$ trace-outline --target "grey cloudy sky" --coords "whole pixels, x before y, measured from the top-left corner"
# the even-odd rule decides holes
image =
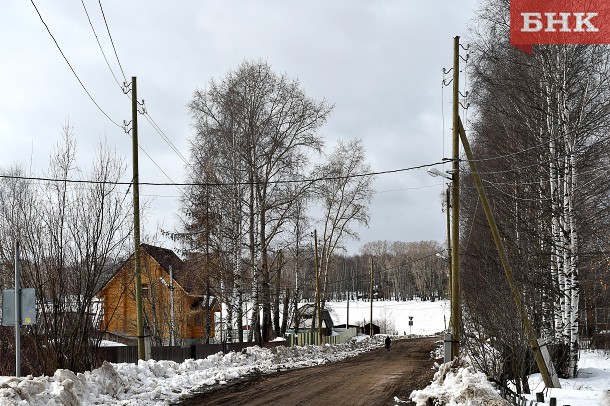
[[[452,64],[452,39],[456,34],[465,38],[476,0],[374,0],[306,0],[221,0],[160,1],[156,0],[101,1],[125,75],[138,77],[138,99],[143,99],[151,116],[183,154],[188,157],[188,140],[192,133],[186,104],[196,89],[204,89],[211,78],[220,78],[245,59],[265,59],[275,71],[299,79],[308,96],[335,104],[335,110],[321,133],[326,137],[329,152],[338,139],[362,138],[366,146],[369,161],[374,171],[394,170],[439,161],[450,153],[450,88],[445,89],[444,141],[441,108],[441,69]],[[127,160],[131,158],[131,139],[100,112],[86,95],[57,49],[30,1],[4,0],[0,16],[0,166],[5,168],[19,163],[36,175],[44,175],[53,145],[58,142],[64,122],[70,122],[78,143],[77,160],[86,166],[102,136]],[[362,241],[348,245],[352,254],[364,243],[376,240],[444,240],[445,225],[441,207],[442,180],[428,176],[425,169],[378,176],[376,182],[369,229],[359,229]],[[105,112],[117,123],[130,119],[130,102],[117,86],[103,58],[80,0],[33,0],[43,18],[82,82]],[[152,201],[144,225],[146,233],[155,233],[158,227],[173,229],[176,220],[179,190],[175,187],[143,187],[141,193]],[[175,183],[184,181],[184,163],[144,119],[139,120],[140,144]],[[97,0],[84,0],[95,29],[114,70],[119,73]],[[170,182],[146,156],[140,156],[140,181]]]

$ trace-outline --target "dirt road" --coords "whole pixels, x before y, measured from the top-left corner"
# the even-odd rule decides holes
[[[247,380],[230,383],[219,388],[204,392],[182,402],[181,405],[191,406],[200,405],[266,405],[395,405],[394,396],[407,401],[412,390],[421,389],[428,385],[433,375],[431,353],[438,338],[422,338],[394,342],[389,352],[381,348],[338,363],[265,375],[254,376]]]

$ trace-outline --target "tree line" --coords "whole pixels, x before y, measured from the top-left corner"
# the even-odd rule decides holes
[[[241,341],[246,314],[255,315],[247,321],[251,339],[261,343],[282,334],[298,302],[315,299],[317,268],[322,303],[344,296],[349,292],[361,296],[368,292],[368,266],[363,267],[358,258],[343,257],[346,240],[358,237],[353,226],[368,224],[373,181],[362,140],[339,140],[330,153],[324,150],[324,140],[318,133],[331,114],[332,106],[325,101],[317,101],[307,97],[297,80],[275,74],[267,63],[260,61],[245,61],[221,79],[212,79],[204,90],[197,90],[188,106],[193,122],[194,134],[190,142],[189,183],[182,198],[181,229],[169,235],[182,245],[184,252],[198,252],[211,266],[206,269],[210,293],[220,295],[228,308],[226,322]],[[439,273],[439,258],[419,259],[420,270],[412,271],[415,265],[394,263],[417,249],[384,243],[365,246],[366,255],[379,255],[381,268],[395,265],[396,269],[381,274],[378,294],[387,297],[411,297],[422,294],[429,298],[440,298],[443,278]],[[432,242],[429,249],[440,251]],[[319,239],[313,240],[314,229]]]
[[[370,290],[370,257],[374,257],[374,299],[440,299],[447,296],[447,267],[440,244],[431,241],[412,243],[379,241],[365,244],[358,255],[346,255],[346,241],[358,238],[354,225],[368,225],[373,179],[362,140],[339,140],[329,152],[325,150],[323,137],[319,133],[334,107],[326,102],[308,98],[298,81],[275,73],[265,61],[246,61],[220,79],[212,79],[205,90],[197,90],[188,105],[195,131],[190,141],[187,187],[183,189],[178,229],[166,232],[180,249],[181,256],[197,266],[205,287],[201,294],[208,309],[213,296],[224,304],[223,328],[241,341],[246,326],[251,341],[263,342],[284,334],[299,305],[314,301],[316,294],[316,251],[322,306],[329,300],[368,299]],[[0,181],[0,231],[1,289],[13,287],[14,241],[20,241],[21,286],[36,288],[37,324],[22,329],[24,347],[36,353],[38,364],[27,367],[37,373],[52,373],[58,367],[80,372],[95,367],[101,335],[98,291],[132,253],[132,199],[119,183],[128,166],[102,141],[89,168],[81,168],[77,162],[77,141],[68,123],[50,156],[47,177],[55,181],[32,180],[21,165],[3,169]],[[10,328],[2,328],[1,358],[11,351]],[[4,363],[7,375],[12,371],[11,362]],[[211,334],[209,323],[204,339],[208,342]],[[320,237],[314,242],[313,231]]]
[[[509,2],[505,0],[486,0],[478,10],[472,43],[471,88],[474,117],[468,131],[477,163],[526,306],[537,336],[545,339],[558,349],[555,359],[560,376],[576,377],[580,337],[594,333],[581,329],[592,309],[609,305],[607,288],[608,272],[607,264],[608,248],[610,179],[607,175],[610,117],[610,53],[606,46],[554,45],[535,46],[533,55],[527,55],[509,45]],[[526,375],[533,369],[528,343],[506,282],[472,181],[467,180],[461,193],[462,215],[461,233],[465,330],[475,332],[468,341],[469,348],[482,369],[492,376],[514,379],[519,391],[528,391]],[[489,311],[493,309],[511,309],[511,311]],[[490,344],[497,352],[487,351]]]

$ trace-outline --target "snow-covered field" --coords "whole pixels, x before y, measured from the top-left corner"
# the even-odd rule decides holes
[[[399,335],[427,335],[439,333],[445,330],[450,314],[450,306],[447,300],[433,302],[411,301],[404,302],[394,301],[373,301],[373,323],[379,325],[386,323],[388,328]],[[370,301],[349,301],[349,324],[356,325],[362,325],[369,322],[370,314]],[[327,302],[326,306],[330,311],[336,325],[347,323],[347,302]],[[409,317],[412,317],[413,326],[409,326]]]
[[[0,406],[11,405],[90,405],[94,404],[115,405],[166,405],[203,387],[220,384],[253,373],[265,373],[335,362],[381,346],[383,342],[375,340],[360,340],[336,346],[279,347],[275,349],[264,349],[252,347],[238,353],[216,354],[201,360],[188,360],[180,364],[170,361],[142,361],[137,364],[104,364],[101,368],[82,374],[77,374],[64,370],[58,370],[52,377],[0,377]],[[559,405],[569,404],[573,406],[610,406],[610,361],[609,354],[600,352],[582,352],[579,378],[571,381],[562,380],[563,389],[546,391],[545,398],[556,397]],[[412,395],[419,405],[424,405],[428,396],[440,397],[447,400],[447,405],[502,405],[489,399],[496,394],[483,375],[467,367],[446,368],[430,386]],[[405,302],[382,301],[374,303],[373,320],[383,319],[391,321],[399,334],[409,333],[409,316],[413,317],[412,334],[428,335],[443,331],[448,310],[448,302]],[[368,320],[370,309],[367,302],[350,302],[350,324],[358,324],[364,319]],[[329,303],[336,324],[345,323],[347,318],[345,302]],[[539,376],[531,376],[532,393],[542,390]],[[407,399],[395,399],[397,405],[407,403]]]

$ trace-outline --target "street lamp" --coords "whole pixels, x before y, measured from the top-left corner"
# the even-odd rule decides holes
[[[440,171],[436,168],[429,168],[427,171],[429,175],[434,176],[432,177],[437,177],[439,176],[445,178],[449,180],[453,180],[453,176],[448,172],[442,172]]]

